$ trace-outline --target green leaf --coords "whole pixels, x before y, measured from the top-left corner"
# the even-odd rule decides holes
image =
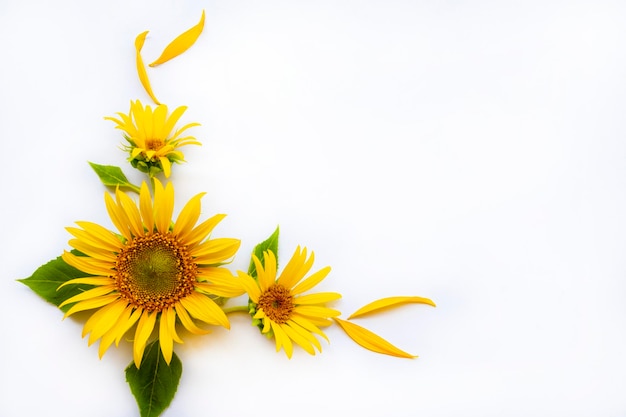
[[[96,173],[104,185],[112,187],[128,188],[135,192],[139,193],[140,189],[139,187],[130,183],[120,168],[116,166],[105,165],[101,165],[89,162],[90,165]]]
[[[264,267],[264,260],[263,251],[271,250],[275,254],[278,264],[278,249],[279,227],[277,227],[275,231],[264,241],[255,246],[253,253],[261,262]],[[248,274],[252,277],[256,279],[257,275],[256,267],[253,260],[251,260],[248,271]]]
[[[127,383],[129,383],[132,394],[135,396],[140,412],[141,417],[157,417],[169,406],[175,395],[182,373],[182,363],[174,352],[170,364],[168,365],[162,355],[158,340],[156,340],[146,346],[140,367],[138,370],[133,362],[125,369]]]
[[[59,289],[57,288],[65,282],[72,279],[92,276],[73,267],[67,264],[61,257],[57,258],[43,265],[36,270],[31,277],[17,280],[26,285],[37,294],[47,301],[58,307],[62,302],[94,286],[83,284],[69,285]],[[67,311],[71,306],[68,305],[61,308],[62,311]],[[79,256],[83,254],[74,250],[71,252]]]

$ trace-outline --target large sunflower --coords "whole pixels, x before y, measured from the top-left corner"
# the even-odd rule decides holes
[[[330,271],[330,267],[325,267],[302,280],[312,267],[314,259],[313,251],[308,259],[306,247],[302,251],[299,246],[279,277],[277,279],[277,259],[272,251],[264,252],[264,266],[254,254],[253,259],[256,268],[258,280],[254,279],[249,275],[239,271],[238,275],[241,285],[250,297],[250,313],[263,333],[275,338],[277,352],[282,348],[290,359],[293,349],[293,341],[311,354],[315,354],[315,346],[321,353],[321,346],[314,333],[329,340],[319,327],[329,326],[332,322],[328,318],[339,316],[341,312],[324,306],[325,303],[341,298],[341,294],[330,292],[302,295],[323,280]]]
[[[226,216],[217,214],[196,226],[201,210],[200,200],[203,194],[198,194],[187,203],[173,225],[174,188],[170,182],[164,187],[156,180],[153,200],[146,184],[142,184],[138,205],[126,194],[118,190],[115,199],[106,192],[105,199],[107,210],[120,235],[94,223],[77,222],[80,228],[69,227],[68,231],[75,237],[68,243],[86,256],[78,256],[66,251],[62,256],[65,262],[91,276],[70,280],[62,285],[85,284],[96,286],[66,300],[60,306],[72,304],[65,317],[84,310],[96,310],[84,324],[83,337],[89,333],[89,345],[100,338],[99,355],[103,355],[114,341],[117,345],[124,335],[136,324],[133,352],[135,365],[139,367],[148,340],[158,322],[158,336],[164,359],[169,363],[173,353],[173,342],[182,343],[176,331],[176,318],[190,333],[203,334],[208,332],[194,324],[194,319],[213,325],[219,325],[229,328],[229,322],[225,314],[211,297],[236,297],[243,293],[232,274],[220,265],[230,260],[239,248],[240,240],[227,238],[207,239],[212,230]]]
[[[117,124],[116,128],[123,130],[129,145],[124,147],[130,154],[129,159],[133,167],[147,173],[151,176],[163,171],[166,177],[170,176],[172,163],[179,163],[184,161],[183,153],[177,149],[185,145],[193,144],[201,145],[193,136],[180,136],[183,132],[189,128],[200,125],[196,123],[189,123],[171,133],[176,124],[187,108],[186,106],[177,107],[168,118],[168,109],[166,105],[160,104],[153,110],[149,104],[145,106],[138,100],[131,102],[129,114],[117,113],[120,119],[112,117],[105,117],[106,120],[111,120]]]

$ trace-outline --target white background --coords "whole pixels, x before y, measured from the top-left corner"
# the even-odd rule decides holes
[[[281,259],[287,259],[299,243],[315,251],[317,268],[331,264],[333,271],[317,290],[342,292],[344,298],[335,305],[346,316],[369,301],[390,295],[418,295],[432,298],[439,307],[409,306],[358,322],[420,358],[410,361],[371,353],[352,343],[336,326],[329,329],[322,354],[313,357],[298,349],[290,361],[257,332],[245,315],[232,315],[232,327],[175,346],[185,368],[178,393],[164,417],[235,416],[626,416],[626,3],[619,1],[278,1],[113,0],[108,2],[3,0],[0,4],[0,135],[2,142],[2,218],[0,301],[0,416],[128,417],[139,415],[122,373],[132,356],[128,343],[98,359],[97,348],[81,338],[82,321],[69,319],[16,281],[68,248],[65,227],[83,219],[111,226],[103,202],[104,189],[86,161],[122,166],[134,182],[142,177],[125,165],[121,133],[102,117],[128,111],[131,98],[149,102],[135,72],[133,41],[137,34],[150,29],[142,56],[150,63],[171,39],[197,22],[204,8],[207,26],[196,45],[182,56],[149,72],[157,98],[171,106],[190,106],[182,121],[203,123],[193,131],[204,146],[184,148],[188,164],[173,167],[178,210],[189,197],[204,190],[203,219],[218,212],[229,214],[213,235],[241,238],[242,247],[231,269],[246,269],[252,247],[281,225]]]

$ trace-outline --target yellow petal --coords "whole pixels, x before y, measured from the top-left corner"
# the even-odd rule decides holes
[[[99,298],[103,296],[107,295],[116,290],[116,285],[103,285],[95,288],[84,291],[62,302],[59,306],[60,308],[66,305],[80,301],[82,301]]]
[[[173,335],[172,330],[173,326],[170,322],[175,319],[175,315],[172,308],[170,307],[161,313],[160,319],[159,330],[159,341],[163,357],[168,365],[170,364],[173,353]],[[171,314],[168,312],[172,312]]]
[[[62,259],[68,264],[88,274],[99,276],[110,276],[114,266],[113,262],[102,261],[84,256],[78,256],[66,251],[62,255]]]
[[[181,54],[191,47],[196,41],[202,32],[203,30],[205,19],[205,13],[203,9],[201,18],[198,24],[197,24],[180,35],[167,45],[160,57],[149,65],[151,67],[157,66],[170,60]]]
[[[331,267],[327,266],[320,270],[315,273],[311,275],[294,287],[293,287],[291,291],[293,295],[297,295],[307,291],[315,286],[323,280],[329,273],[331,271]]]
[[[143,220],[144,225],[148,228],[148,233],[152,233],[154,228],[154,212],[153,208],[151,195],[146,182],[142,182],[140,193],[140,210]]]
[[[400,305],[412,303],[419,304],[427,304],[436,307],[435,303],[428,298],[418,297],[396,296],[398,297],[389,297],[377,300],[362,307],[352,314],[348,319],[349,320],[358,317],[384,309],[395,307]]]
[[[99,297],[88,299],[77,303],[68,310],[64,317],[65,318],[77,312],[82,311],[98,308],[108,304],[115,301],[119,298],[119,294],[110,294]]]
[[[270,321],[271,327],[274,333],[274,336],[276,340],[276,352],[278,352],[282,346],[284,350],[289,359],[291,359],[293,351],[293,345],[290,339],[283,329],[281,325],[274,322],[275,321]]]
[[[133,346],[133,353],[135,366],[139,368],[142,360],[147,341],[153,330],[156,320],[157,313],[152,313],[144,312],[141,316],[135,332],[135,338]]]
[[[241,271],[238,271],[238,283],[241,287],[247,293],[249,297],[254,303],[258,303],[261,292],[258,285],[256,281],[253,280],[250,276],[246,274]]]
[[[184,240],[189,248],[192,248],[205,239],[222,219],[223,219],[227,216],[224,214],[217,214],[210,218],[205,221],[196,227],[187,235],[183,236],[182,234],[179,238]]]
[[[136,55],[136,65],[140,81],[146,91],[153,101],[154,101],[157,105],[161,103],[155,97],[151,87],[150,83],[143,60],[141,56],[141,50],[145,42],[145,39],[149,31],[145,31],[137,36],[135,41]]]
[[[181,299],[180,302],[182,305],[192,316],[209,324],[220,325],[228,329],[230,328],[230,324],[223,310],[212,300],[208,297],[196,292],[194,292],[186,297]]]
[[[182,305],[182,303],[175,304],[175,310],[183,325],[188,331],[192,333],[197,335],[201,335],[210,333],[209,330],[202,329],[195,325],[195,324],[189,315],[186,310]]]
[[[294,330],[293,328],[286,324],[280,326],[290,340],[291,340],[297,344],[310,354],[313,355],[316,353],[310,341],[305,337],[301,334]]]
[[[101,277],[92,277],[78,278],[67,281],[61,284],[57,289],[57,292],[61,288],[67,285],[81,284],[96,285],[96,286],[111,285],[115,284],[115,282],[112,278],[100,276]]]
[[[185,236],[192,230],[198,219],[201,213],[201,198],[207,193],[199,193],[189,200],[178,216],[172,234]]]
[[[295,299],[295,303],[298,305],[306,305],[321,304],[336,300],[341,298],[341,294],[332,292],[326,292],[322,293],[318,293],[301,296]]]
[[[332,318],[345,332],[352,339],[358,344],[363,347],[374,352],[404,358],[413,358],[417,357],[401,350],[374,333],[362,327],[350,322],[337,318]]]

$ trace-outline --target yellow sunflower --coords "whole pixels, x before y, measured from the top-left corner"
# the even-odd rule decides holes
[[[325,267],[302,280],[312,267],[314,259],[313,251],[308,259],[306,247],[302,251],[299,246],[277,280],[277,260],[272,250],[264,252],[265,265],[253,254],[253,261],[256,267],[258,279],[254,279],[249,275],[240,271],[238,275],[241,285],[250,298],[250,314],[263,333],[276,339],[276,352],[282,348],[290,359],[293,349],[292,340],[312,355],[316,354],[314,346],[321,352],[321,345],[314,334],[327,338],[320,328],[333,324],[329,318],[339,316],[341,312],[324,306],[325,303],[341,298],[341,294],[330,292],[302,295],[323,280],[330,271],[330,267]]]
[[[68,231],[75,237],[68,244],[86,256],[78,256],[68,252],[63,253],[63,261],[84,272],[87,276],[67,281],[62,285],[85,284],[96,286],[66,300],[60,306],[72,304],[65,317],[84,310],[96,310],[84,324],[83,337],[90,333],[89,345],[100,339],[99,354],[101,358],[114,341],[118,345],[123,336],[136,324],[133,346],[134,363],[139,368],[147,342],[158,322],[158,337],[164,359],[169,365],[173,350],[173,342],[183,343],[176,331],[176,318],[191,333],[204,334],[209,332],[195,325],[194,319],[213,325],[219,325],[229,328],[229,322],[225,314],[212,298],[221,297],[236,297],[244,293],[234,276],[222,265],[234,256],[240,245],[240,240],[228,238],[207,239],[212,230],[226,215],[218,214],[196,226],[201,210],[200,200],[204,193],[198,194],[187,203],[173,224],[174,188],[170,182],[165,187],[156,179],[153,200],[145,182],[141,186],[138,206],[127,194],[117,190],[115,199],[106,192],[105,199],[107,209],[119,235],[95,223],[77,222],[79,228],[69,227]]]
[[[201,145],[193,136],[180,136],[184,131],[200,124],[196,123],[190,123],[172,132],[176,124],[187,108],[186,106],[177,107],[168,118],[168,109],[166,105],[160,104],[153,110],[149,104],[145,106],[139,101],[131,102],[129,114],[117,113],[120,119],[113,117],[105,117],[106,120],[111,120],[117,124],[116,128],[123,130],[125,138],[129,144],[123,148],[130,153],[129,160],[132,166],[148,174],[152,177],[162,171],[166,178],[170,176],[172,163],[184,162],[184,154],[177,149],[183,146],[192,144]]]

